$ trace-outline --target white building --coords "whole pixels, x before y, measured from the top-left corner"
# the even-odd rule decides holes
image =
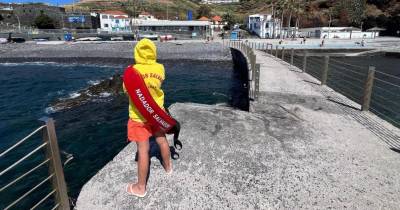
[[[110,33],[127,32],[131,32],[131,26],[129,15],[121,11],[104,11],[99,13],[100,15],[100,25],[101,31],[109,32]]]
[[[211,22],[207,21],[183,21],[161,20],[156,21],[152,20],[148,20],[134,19],[133,22],[133,26],[143,33],[147,32],[160,35],[173,34],[185,34],[190,36],[193,38],[200,38],[208,36],[211,34]]]
[[[204,4],[226,4],[235,3],[239,3],[239,0],[202,0],[201,3]]]
[[[324,39],[322,38],[331,39],[351,39],[374,38],[377,36],[379,36],[379,32],[373,31],[362,32],[361,29],[352,27],[318,27],[316,28],[304,28],[299,30],[299,34],[300,36],[316,38]]]
[[[222,31],[224,26],[227,25],[227,22],[224,22],[220,16],[215,16],[211,18],[211,26],[212,32],[218,32]]]
[[[145,20],[158,20],[158,19],[154,17],[154,16],[147,12],[142,12],[138,15],[138,19]]]
[[[278,38],[282,36],[283,38],[284,34],[284,32],[285,31],[281,30],[280,24],[280,20],[276,18],[274,19],[273,20],[272,15],[266,14],[253,14],[255,15],[250,15],[248,18],[247,27],[251,33],[257,34],[260,38]]]

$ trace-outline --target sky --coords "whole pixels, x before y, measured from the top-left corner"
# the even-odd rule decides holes
[[[73,0],[0,0],[1,3],[21,3],[38,2],[45,3],[53,5],[60,5],[69,4],[73,2]],[[79,0],[75,0],[77,1]]]

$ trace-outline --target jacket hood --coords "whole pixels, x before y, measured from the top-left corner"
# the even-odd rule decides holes
[[[135,63],[138,64],[152,64],[156,63],[157,55],[156,47],[154,43],[151,40],[144,38],[137,43],[134,49],[134,55]]]

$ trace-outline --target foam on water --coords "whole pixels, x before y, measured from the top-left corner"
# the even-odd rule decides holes
[[[66,63],[48,62],[24,62],[16,63],[11,62],[7,63],[0,63],[0,66],[23,66],[27,65],[44,66],[50,66],[69,67],[89,67],[108,68],[112,68],[121,69],[123,68],[122,64],[121,66],[117,65],[109,65],[101,64],[103,65],[95,64],[91,64],[71,63]],[[76,69],[79,70],[79,69],[80,68]]]
[[[104,98],[109,97],[112,95],[111,93],[107,92],[102,92],[101,94],[100,92],[100,97]]]
[[[46,107],[44,111],[46,114],[50,114],[49,115],[54,113],[58,111],[53,107]]]
[[[100,81],[98,80],[89,80],[87,83],[90,85],[96,85],[100,83]]]

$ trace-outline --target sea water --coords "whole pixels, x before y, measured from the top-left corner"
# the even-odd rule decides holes
[[[114,97],[110,94],[104,93],[102,97],[71,109],[57,112],[52,111],[50,104],[58,98],[73,98],[79,96],[78,91],[99,83],[102,80],[107,79],[117,72],[122,73],[124,66],[106,66],[47,63],[25,63],[21,64],[0,64],[0,153],[41,125],[38,119],[44,116],[49,116],[54,118],[56,122],[56,130],[60,149],[73,155],[74,159],[64,168],[69,197],[76,198],[82,186],[99,170],[108,162],[127,144],[126,135],[126,124],[128,117],[128,102],[125,96]],[[165,65],[166,73],[166,79],[163,85],[166,106],[176,102],[191,102],[207,104],[229,103],[232,85],[232,62],[177,61],[169,60],[161,62]],[[28,176],[8,189],[0,193],[0,205],[1,209],[37,184],[47,176],[47,167],[42,167],[37,172]],[[41,132],[30,139],[10,153],[0,159],[0,172],[28,153],[36,146],[41,145]],[[27,171],[44,160],[44,152],[39,152],[1,177],[0,182],[2,188],[6,183]],[[49,192],[49,182],[36,190],[29,199],[24,199],[17,208],[27,208],[33,205]],[[48,207],[50,201],[42,205]]]

